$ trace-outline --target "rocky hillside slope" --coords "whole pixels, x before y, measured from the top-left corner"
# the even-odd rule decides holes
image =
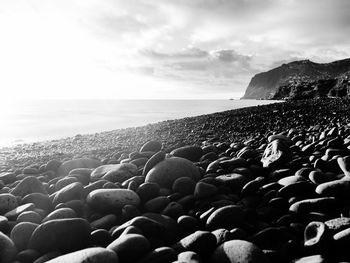
[[[251,80],[242,99],[302,99],[320,97],[350,97],[350,58],[329,63],[315,63],[309,60],[297,61],[282,65],[269,71],[257,74]]]

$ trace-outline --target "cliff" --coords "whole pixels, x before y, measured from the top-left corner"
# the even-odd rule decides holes
[[[320,97],[341,97],[350,96],[350,58],[329,63],[315,63],[309,60],[297,61],[282,65],[269,71],[257,74],[251,80],[242,99],[296,99]]]

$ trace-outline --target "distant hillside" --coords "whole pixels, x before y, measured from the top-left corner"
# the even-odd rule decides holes
[[[282,65],[269,71],[257,74],[251,80],[242,99],[298,99],[320,97],[339,97],[350,96],[350,58],[329,63],[315,63],[309,60],[297,61]]]

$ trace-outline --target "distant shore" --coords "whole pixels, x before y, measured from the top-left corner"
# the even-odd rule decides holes
[[[0,149],[0,171],[19,168],[35,164],[40,165],[52,159],[63,160],[83,156],[87,156],[102,159],[107,159],[112,157],[114,153],[123,151],[128,152],[137,151],[147,140],[157,140],[162,142],[164,149],[168,152],[177,147],[190,144],[201,145],[203,141],[231,143],[259,137],[264,138],[270,134],[280,132],[292,128],[307,129],[311,126],[319,124],[332,124],[341,123],[345,125],[350,123],[350,118],[347,114],[350,110],[350,100],[342,99],[323,99],[321,100],[292,101],[232,110],[217,113],[161,122],[138,127],[121,129],[92,134],[80,135],[63,139],[20,145],[13,147]]]

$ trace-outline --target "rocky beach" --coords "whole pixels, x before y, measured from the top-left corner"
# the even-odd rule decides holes
[[[35,263],[47,262],[92,263],[166,262],[261,263],[296,262],[301,263],[350,262],[350,123],[350,100],[343,98],[290,101],[240,109],[111,131],[0,149],[0,262]]]

